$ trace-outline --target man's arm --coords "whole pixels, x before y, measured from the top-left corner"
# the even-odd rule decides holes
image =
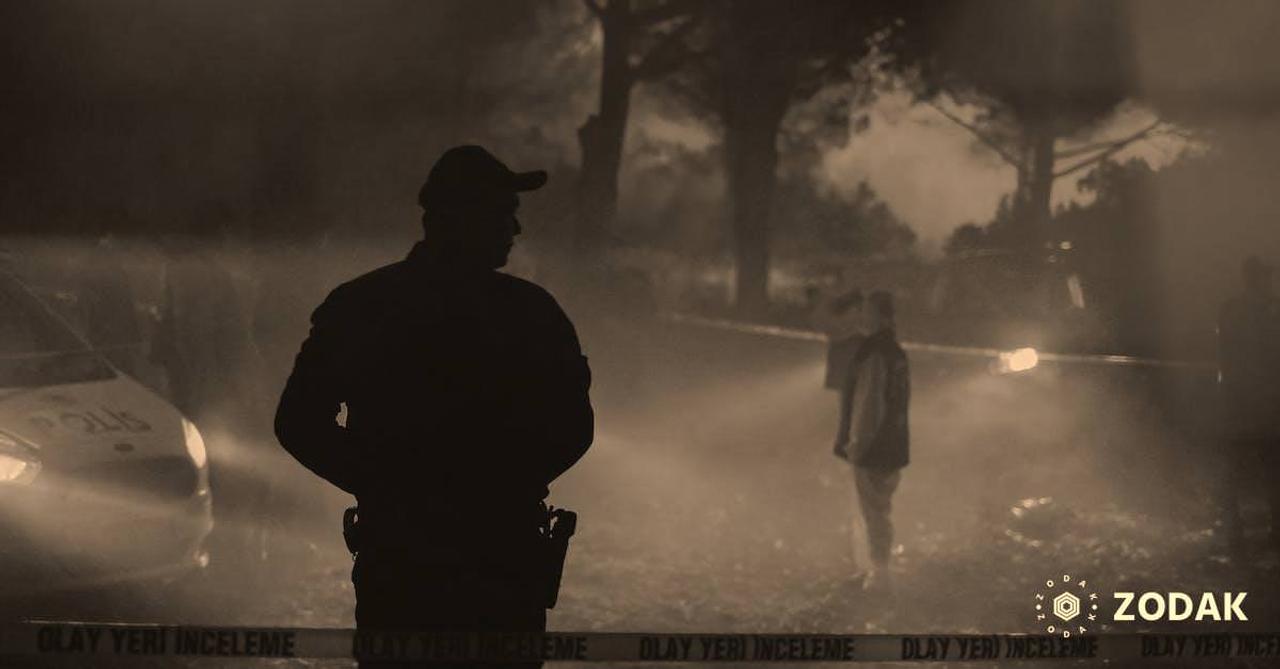
[[[313,314],[311,331],[295,360],[295,365],[282,394],[275,418],[275,432],[280,443],[293,457],[310,470],[348,493],[358,494],[360,486],[360,461],[347,438],[347,432],[336,420],[344,400],[342,386],[340,336],[334,303],[336,291]]]
[[[876,438],[879,434],[886,415],[885,398],[886,394],[887,372],[884,355],[874,354],[867,357],[859,367],[852,409],[852,455],[855,463],[863,460],[873,446]]]
[[[530,398],[533,418],[536,466],[543,481],[548,484],[566,471],[582,457],[593,442],[594,428],[594,415],[589,398],[591,374],[572,324],[554,299],[547,295],[547,337],[544,344],[536,352],[534,380],[536,386]]]
[[[842,387],[838,390],[839,404],[839,422],[838,424],[835,451],[837,455],[844,455],[843,450],[849,441],[851,429],[852,399],[851,395],[847,391],[847,385]]]

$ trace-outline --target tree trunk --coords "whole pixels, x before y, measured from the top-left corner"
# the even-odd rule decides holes
[[[581,155],[581,168],[573,244],[575,264],[580,266],[595,257],[616,217],[618,197],[618,180],[628,115],[630,94],[633,83],[629,58],[632,26],[630,0],[611,0],[600,15],[603,38],[603,65],[601,77],[599,110],[590,116],[578,132]]]
[[[725,143],[727,166],[728,190],[731,201],[735,257],[736,307],[746,315],[761,316],[768,309],[768,278],[770,263],[771,215],[778,157],[776,146],[777,126],[770,127],[758,120],[744,118],[739,122],[726,126]]]
[[[773,200],[778,160],[777,140],[781,123],[795,86],[795,73],[789,64],[766,55],[766,50],[756,48],[748,42],[737,44],[728,61],[731,70],[724,75],[737,80],[726,82],[727,94],[722,111],[728,192],[731,202],[735,257],[736,307],[744,316],[755,317],[765,315],[769,305],[768,288]]]
[[[1021,165],[1018,170],[1014,202],[1014,220],[1017,226],[1012,241],[1028,249],[1041,248],[1050,239],[1051,207],[1054,161],[1053,155],[1055,136],[1049,124],[1036,122],[1026,124],[1023,144],[1021,148]]]
[[[1052,215],[1051,206],[1051,197],[1054,178],[1054,148],[1055,134],[1050,123],[1033,126],[1031,141],[1031,168],[1027,207],[1028,223],[1031,229],[1031,239],[1036,246],[1041,247],[1047,242],[1053,241],[1051,226]]]

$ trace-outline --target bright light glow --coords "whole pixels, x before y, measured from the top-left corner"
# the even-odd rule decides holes
[[[207,452],[204,441],[197,427],[190,421],[183,417],[182,424],[186,448],[192,460],[198,469],[203,469],[207,462]]]
[[[0,483],[10,483],[25,484],[33,480],[39,469],[38,463],[6,453],[0,453]]]
[[[1038,365],[1039,358],[1035,349],[1031,348],[1020,348],[1008,353],[1002,354],[1005,359],[1008,369],[1012,372],[1018,372],[1030,370]]]
[[[16,439],[0,431],[0,483],[25,484],[30,483],[36,476],[41,469],[41,465],[33,450]]]

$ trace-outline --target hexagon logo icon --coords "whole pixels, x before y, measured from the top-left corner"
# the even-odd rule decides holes
[[[1063,592],[1052,600],[1053,610],[1054,614],[1063,621],[1069,621],[1078,616],[1081,611],[1081,601],[1077,596],[1070,592]]]
[[[1055,578],[1044,581],[1045,589],[1035,595],[1035,619],[1039,627],[1047,633],[1068,638],[1076,634],[1084,634],[1089,631],[1087,626],[1097,619],[1099,607],[1097,593],[1088,587],[1088,582],[1084,579],[1067,574],[1062,574],[1060,579]],[[1072,592],[1078,588],[1078,592]]]

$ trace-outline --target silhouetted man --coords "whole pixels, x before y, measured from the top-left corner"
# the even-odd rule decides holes
[[[1280,489],[1275,479],[1280,472],[1280,318],[1280,301],[1272,292],[1272,268],[1255,257],[1248,257],[1242,265],[1243,293],[1228,301],[1221,309],[1219,323],[1220,368],[1225,410],[1225,431],[1228,442],[1228,474],[1224,482],[1225,527],[1230,550],[1236,558],[1244,557],[1244,534],[1239,505],[1240,489],[1253,472],[1264,476],[1270,504],[1272,541],[1280,544]]]
[[[582,456],[593,439],[593,414],[588,398],[589,372],[571,322],[550,295],[537,285],[494,271],[505,264],[519,228],[517,193],[542,187],[546,172],[514,173],[481,147],[463,146],[448,150],[436,163],[419,193],[425,235],[405,259],[338,286],[312,315],[312,329],[298,356],[277,411],[276,431],[282,445],[306,467],[359,499],[359,543],[354,575],[357,626],[372,629],[439,628],[525,632],[545,631],[545,567],[539,530],[549,484]],[[345,428],[334,422],[342,404],[348,409]]]
[[[836,453],[852,463],[858,500],[866,526],[872,567],[863,584],[869,589],[887,588],[890,582],[888,567],[893,539],[893,528],[890,517],[892,496],[900,481],[901,469],[909,463],[909,439],[908,418],[910,395],[910,380],[907,356],[896,340],[894,302],[890,293],[878,291],[871,294],[863,306],[863,322],[867,337],[859,347],[849,366],[849,379],[844,382],[853,389],[848,395],[848,421],[843,421],[836,446]]]

